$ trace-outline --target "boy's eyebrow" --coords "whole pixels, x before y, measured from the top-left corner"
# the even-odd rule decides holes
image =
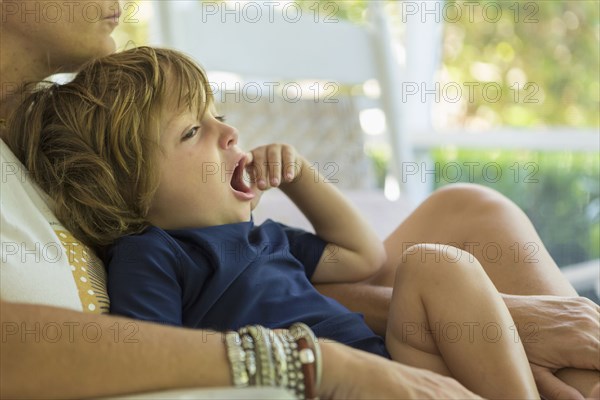
[[[184,124],[178,124],[176,123],[180,116],[184,115],[184,111],[180,112],[175,112],[169,111],[167,117],[164,122],[164,124],[161,124],[161,137],[166,135],[171,136],[177,136],[180,134],[178,126]],[[171,130],[175,133],[170,133]]]

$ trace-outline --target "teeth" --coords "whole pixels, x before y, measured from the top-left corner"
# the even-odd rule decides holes
[[[247,170],[245,169],[244,169],[242,177],[242,181],[246,184],[249,185],[251,183],[250,180],[250,176]]]

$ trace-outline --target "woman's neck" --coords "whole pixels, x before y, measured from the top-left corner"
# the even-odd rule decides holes
[[[3,37],[0,45],[0,119],[7,119],[10,115],[17,107],[22,97],[23,85],[28,82],[34,82],[42,80],[53,73],[52,69],[48,62],[47,58],[43,52],[18,38],[11,35],[6,32],[2,32]]]

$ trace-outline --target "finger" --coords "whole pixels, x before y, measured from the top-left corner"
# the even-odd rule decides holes
[[[246,173],[247,171],[245,178],[247,180],[247,184],[248,186],[255,195],[262,193],[262,191],[258,186],[258,179],[256,175],[256,169],[253,164],[252,166],[246,168]]]
[[[268,168],[268,175],[269,173],[268,181],[271,187],[278,187],[281,181],[282,160],[282,156],[281,152],[282,150],[280,145],[272,145],[267,148]]]
[[[588,397],[589,400],[595,400],[600,399],[600,383],[594,387]]]
[[[268,186],[267,179],[266,169],[267,161],[264,147],[261,147],[252,151],[253,161],[248,167],[248,172],[252,180],[258,188],[262,190],[266,190]]]
[[[531,369],[534,371],[534,377],[540,394],[544,399],[551,400],[560,400],[564,399],[581,400],[585,400],[579,391],[563,382],[558,378],[548,369],[539,367],[535,369]]]
[[[251,188],[255,188],[256,186],[256,177],[254,171],[254,166],[253,162],[254,160],[254,156],[252,152],[247,152],[245,155],[246,159],[245,166],[244,182]]]
[[[298,170],[298,166],[296,164],[296,157],[295,152],[293,148],[289,146],[283,146],[282,151],[283,175],[283,182],[289,182],[293,181],[296,176]]]

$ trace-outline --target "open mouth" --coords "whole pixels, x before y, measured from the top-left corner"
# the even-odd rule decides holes
[[[254,194],[249,186],[250,180],[245,168],[247,161],[246,157],[244,155],[237,163],[233,172],[231,180],[230,185],[235,192],[243,196],[242,197],[249,199],[254,197]]]

